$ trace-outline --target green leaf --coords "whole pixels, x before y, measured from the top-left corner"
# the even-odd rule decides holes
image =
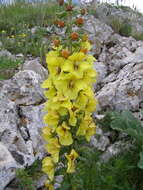
[[[143,151],[141,152],[140,152],[139,156],[140,154],[140,159],[137,165],[140,169],[143,169]]]
[[[130,111],[124,111],[120,114],[118,114],[114,117],[116,118],[112,118],[113,120],[111,121],[111,125],[110,125],[112,129],[127,133],[129,135],[135,138],[136,138],[136,140],[141,142],[142,144],[143,142],[143,129],[139,120],[136,119]]]

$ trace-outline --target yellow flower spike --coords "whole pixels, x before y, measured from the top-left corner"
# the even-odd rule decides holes
[[[57,137],[50,139],[49,143],[45,146],[49,154],[50,153],[53,160],[55,164],[56,163],[59,161],[59,154],[61,145],[60,147],[60,145]]]
[[[51,157],[45,157],[42,162],[42,171],[47,174],[50,180],[53,181],[54,177],[55,170],[55,166],[53,161]]]
[[[58,167],[60,163],[64,165],[66,160],[62,158],[63,155],[65,155],[67,162],[67,173],[71,173],[75,172],[75,168],[76,160],[79,155],[75,150],[78,142],[79,136],[83,136],[85,140],[90,141],[91,136],[95,134],[96,127],[93,121],[92,114],[96,107],[97,102],[93,90],[93,84],[96,80],[97,74],[94,68],[94,63],[96,60],[91,54],[90,56],[91,45],[88,40],[88,38],[86,35],[86,39],[82,39],[82,35],[71,30],[73,26],[73,22],[70,23],[65,20],[65,25],[70,30],[66,30],[67,36],[56,36],[51,46],[52,51],[49,51],[46,56],[46,61],[49,73],[48,79],[42,84],[42,88],[45,88],[45,95],[47,99],[44,110],[47,112],[44,117],[44,121],[47,127],[43,128],[43,137],[47,143],[46,148],[47,152],[51,154],[50,158],[48,158],[47,165],[43,162],[44,171],[50,176],[49,178],[50,180],[46,182],[46,187],[50,190],[54,190],[53,185],[55,181],[53,176],[54,174],[54,167]],[[64,152],[70,149],[63,146],[69,146],[73,148],[69,154]],[[57,17],[55,21],[55,27],[60,20],[57,13]],[[72,43],[71,39],[75,40],[76,37],[76,42]],[[72,11],[70,15],[72,22]],[[73,37],[68,39],[68,36]],[[72,3],[72,0],[68,2]],[[59,156],[61,153],[61,158]]]
[[[66,157],[68,161],[67,167],[68,165],[67,169],[67,173],[74,173],[75,171],[75,162],[79,155],[78,154],[74,149],[72,149],[70,154],[68,156],[66,153]]]
[[[57,127],[56,131],[59,137],[59,141],[61,144],[62,145],[67,146],[72,144],[73,142],[72,136],[70,132],[70,128],[67,126],[65,122],[61,125],[62,126]]]

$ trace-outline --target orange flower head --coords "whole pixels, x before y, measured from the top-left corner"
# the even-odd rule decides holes
[[[64,21],[58,21],[58,26],[62,28],[66,25],[65,24]]]
[[[79,38],[79,34],[76,32],[72,32],[71,35],[71,39],[73,40],[77,40]]]
[[[81,17],[80,17],[76,19],[76,24],[79,25],[83,25],[84,21],[85,20]]]
[[[53,41],[54,46],[57,47],[60,45],[60,40],[56,39]]]
[[[66,58],[67,59],[70,55],[70,51],[65,49],[63,49],[61,53],[62,57]]]

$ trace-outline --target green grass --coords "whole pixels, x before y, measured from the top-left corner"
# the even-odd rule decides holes
[[[46,29],[46,27],[51,26],[51,24],[55,19],[55,17],[58,7],[56,0],[49,0],[45,3],[37,3],[33,4],[29,3],[25,3],[24,1],[16,1],[16,3],[8,6],[0,6],[0,41],[2,42],[3,46],[2,48],[7,50],[14,54],[23,53],[25,57],[29,54],[35,57],[40,57],[42,61],[44,55],[48,50],[50,41],[49,40],[49,33]],[[30,30],[34,27],[38,28],[37,29],[34,33]],[[43,41],[44,37],[46,40],[46,42]]]
[[[143,32],[139,33],[137,33],[133,34],[133,37],[137,40],[143,40]]]
[[[43,174],[41,170],[41,162],[40,160],[36,160],[31,166],[27,167],[24,169],[17,169],[16,174],[16,179],[18,183],[17,182],[18,188],[20,190],[35,190],[34,181],[37,181]]]
[[[16,70],[21,63],[22,65],[22,61],[20,60],[13,60],[9,58],[5,57],[0,57],[0,80],[5,80],[11,78],[14,74],[15,72],[15,68]]]
[[[45,3],[37,3],[33,4],[27,3],[20,1],[18,1],[14,4],[7,6],[0,6],[0,30],[6,30],[11,36],[12,32],[13,34],[19,30],[21,30],[21,28],[39,26],[45,26],[50,25],[51,21],[52,23],[53,16],[57,10],[57,5],[54,0],[47,1],[49,2]]]
[[[23,53],[24,57],[25,56],[29,54],[36,57],[38,56],[39,57],[46,55],[45,54],[48,50],[50,41],[48,39],[46,43],[44,43],[43,39],[45,36],[48,37],[48,33],[47,33],[46,29],[41,29],[43,28],[38,27],[35,32],[34,35],[31,31],[23,29],[14,34],[9,36],[7,33],[2,31],[1,34],[0,39],[3,44],[3,48],[8,50],[9,51],[14,54]]]

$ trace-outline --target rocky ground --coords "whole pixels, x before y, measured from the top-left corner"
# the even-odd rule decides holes
[[[12,190],[12,188],[7,186],[15,177],[15,170],[18,168],[23,168],[28,165],[31,165],[37,158],[41,158],[44,156],[43,141],[41,137],[41,129],[43,125],[42,120],[43,111],[42,110],[45,99],[43,93],[43,91],[40,86],[43,80],[47,78],[48,74],[47,70],[39,63],[39,59],[37,57],[36,59],[28,60],[24,63],[17,73],[9,80],[0,81],[0,181],[1,183],[0,190]],[[91,53],[95,56],[97,60],[94,65],[98,73],[98,80],[94,87],[97,98],[99,102],[95,117],[100,117],[100,114],[107,110],[115,110],[119,111],[126,110],[130,110],[138,116],[140,108],[143,108],[143,41],[137,41],[131,37],[123,37],[115,33],[110,26],[107,25],[98,19],[92,16],[87,18],[86,29],[90,33],[90,38],[93,43],[93,49]],[[110,143],[110,133],[103,133],[102,129],[98,129],[97,133],[101,136],[97,139],[93,137],[91,144],[103,152],[106,159],[119,151],[119,147],[124,146],[121,141]],[[1,50],[0,55],[3,54]],[[9,56],[13,56],[10,53]]]

